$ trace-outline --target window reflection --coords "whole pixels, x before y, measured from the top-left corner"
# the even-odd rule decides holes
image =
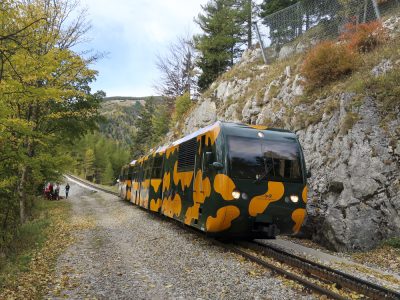
[[[255,139],[231,136],[228,140],[230,160],[230,165],[231,175],[233,178],[252,179],[264,178],[268,180],[282,181],[301,182],[302,179],[299,148],[297,143],[294,139],[289,139],[280,141],[270,140],[259,140]]]

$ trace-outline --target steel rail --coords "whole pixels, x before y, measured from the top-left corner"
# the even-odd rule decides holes
[[[242,256],[251,261],[256,263],[277,273],[291,280],[296,281],[303,285],[303,286],[320,294],[327,296],[332,299],[343,300],[348,299],[341,295],[323,287],[296,274],[287,271],[255,256],[231,244],[226,244],[218,241],[214,241],[214,243],[221,247],[222,247],[229,251],[237,254]]]
[[[266,255],[286,264],[303,270],[319,279],[326,280],[336,283],[340,287],[344,287],[362,294],[372,299],[381,299],[400,300],[400,293],[365,280],[348,274],[332,268],[307,259],[271,245],[267,245],[256,241],[246,243],[247,247],[253,250],[260,251]]]
[[[276,247],[253,241],[246,243],[246,247],[256,251],[260,251],[266,255],[286,264],[300,269],[320,280],[334,282],[340,287],[345,287],[353,291],[359,292],[372,299],[377,299],[400,300],[400,294],[394,291],[364,280],[320,264],[299,256],[294,255]],[[217,240],[213,239],[213,243],[231,252],[238,254],[287,278],[298,282],[307,288],[316,292],[327,296],[331,298],[340,300],[347,299],[341,295],[323,287],[300,276],[282,269],[243,250],[234,245],[221,242]],[[67,174],[67,176],[89,187],[117,196],[119,196],[118,193],[102,188],[87,182],[71,174]],[[188,229],[199,235],[199,231],[187,226],[184,226]]]

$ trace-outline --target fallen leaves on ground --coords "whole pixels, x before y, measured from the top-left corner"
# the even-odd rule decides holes
[[[10,274],[6,279],[4,289],[0,291],[0,299],[36,299],[48,293],[53,286],[61,290],[64,286],[75,285],[77,282],[71,282],[66,272],[58,279],[55,274],[55,264],[58,257],[68,246],[74,242],[74,232],[78,230],[88,229],[93,227],[93,220],[71,218],[69,208],[62,206],[49,209],[48,216],[51,220],[51,224],[46,230],[47,239],[42,248],[35,251],[30,262],[28,271],[15,274]]]
[[[388,246],[383,246],[376,249],[369,251],[365,252],[361,252],[352,254],[352,258],[359,262],[363,264],[369,264],[395,272],[399,272],[400,268],[400,249],[396,249],[392,247]]]

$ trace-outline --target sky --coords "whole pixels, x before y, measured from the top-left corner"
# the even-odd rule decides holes
[[[92,91],[102,90],[106,92],[107,96],[143,96],[156,95],[154,85],[160,77],[156,64],[157,55],[166,53],[168,46],[176,40],[178,36],[192,35],[201,31],[193,20],[202,11],[200,6],[206,4],[208,0],[153,0],[149,1],[141,0],[81,0],[81,6],[87,9],[88,19],[93,27],[87,34],[89,40],[79,46],[78,50],[89,49],[107,54],[92,66],[99,72],[96,82],[92,84]]]

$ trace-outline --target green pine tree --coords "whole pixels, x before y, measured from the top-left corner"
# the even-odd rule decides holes
[[[167,105],[165,104],[160,104],[155,110],[155,112],[152,118],[153,133],[152,144],[154,145],[160,142],[164,136],[168,133],[171,120],[171,112]]]
[[[199,15],[196,21],[204,33],[194,37],[195,43],[195,48],[201,53],[197,65],[202,71],[198,83],[200,89],[204,90],[221,74],[230,66],[232,66],[236,58],[241,54],[242,50],[240,47],[243,41],[243,35],[245,31],[242,24],[243,18],[243,11],[240,9],[242,1],[232,0],[211,0],[204,6],[202,6],[204,13]]]
[[[102,178],[101,183],[104,184],[109,185],[113,184],[114,180],[114,173],[111,162],[109,160],[106,165],[106,167],[103,174],[102,173]]]
[[[156,108],[154,99],[150,97],[150,99],[146,101],[144,106],[140,108],[139,114],[135,123],[137,131],[133,139],[134,143],[132,150],[134,157],[138,157],[144,154],[151,148],[152,144],[152,140],[154,132],[152,121],[152,117],[154,114]]]
[[[262,4],[260,5],[261,9],[260,17],[265,17],[283,9],[299,2],[301,0],[264,0]]]
[[[95,157],[93,149],[87,149],[85,153],[84,159],[84,163],[85,177],[87,179],[92,180],[94,176],[95,172],[94,165]]]

